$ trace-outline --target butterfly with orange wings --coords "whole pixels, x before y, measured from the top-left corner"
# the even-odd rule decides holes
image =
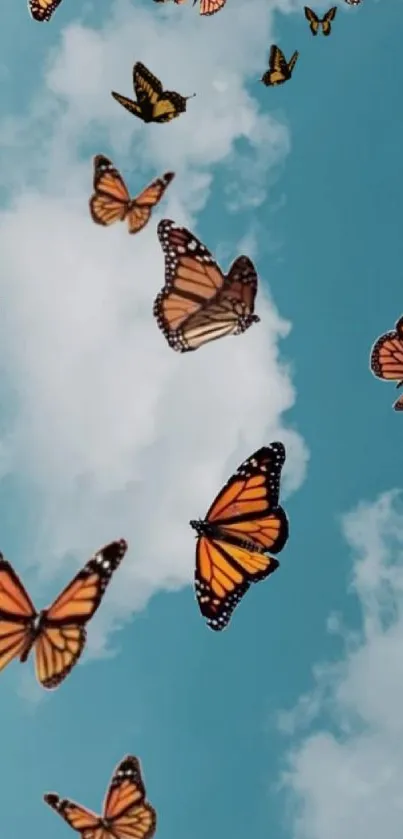
[[[80,833],[83,839],[151,839],[155,832],[156,826],[156,814],[154,809],[146,800],[146,793],[141,774],[140,762],[136,757],[128,755],[118,765],[112,777],[104,802],[102,816],[97,815],[91,811],[68,799],[62,799],[55,793],[44,794],[44,801],[58,813],[72,828]]]
[[[261,448],[243,462],[218,495],[209,509],[205,519],[189,522],[197,534],[195,588],[198,605],[210,628],[216,631],[222,631],[227,625],[235,608],[252,584],[264,579],[279,567],[279,562],[266,552],[278,553],[287,542],[289,530],[287,517],[282,507],[278,505],[281,470],[285,461],[285,448],[281,442],[272,442],[270,446]]]
[[[127,543],[123,540],[110,543],[101,549],[72,580],[50,607],[38,613],[22,583],[10,564],[0,555],[0,671],[18,655],[21,662],[25,662],[34,647],[35,653],[35,667],[37,680],[45,689],[53,689],[59,686],[77,662],[84,648],[86,640],[86,624],[92,618],[99,606],[112,575],[120,564],[127,550]]]
[[[194,0],[193,5],[194,7],[200,1],[200,6],[199,11],[201,16],[209,16],[214,14],[223,8],[227,0]],[[187,0],[173,0],[177,4],[183,4]],[[155,0],[155,2],[163,3],[168,2],[168,0]]]
[[[377,339],[372,348],[370,358],[370,369],[375,376],[383,380],[397,381],[397,389],[403,385],[403,317],[402,315],[396,324],[395,329],[384,334]],[[393,406],[396,411],[403,411],[403,394],[396,401]]]
[[[39,22],[46,22],[50,20],[52,16],[62,1],[63,0],[28,0],[28,7],[32,17]]]
[[[207,343],[227,335],[238,335],[260,320],[254,313],[254,305],[257,288],[257,275],[253,264],[247,256],[240,256],[233,263],[227,275],[223,273],[207,248],[186,228],[176,226],[172,220],[164,219],[158,225],[157,232],[165,257],[165,286],[155,299],[153,310],[159,327],[163,332],[168,343],[175,351],[184,352],[195,350]]]
[[[337,11],[337,7],[330,8],[323,18],[319,18],[313,10],[305,6],[304,9],[305,16],[309,23],[312,35],[316,36],[321,26],[324,37],[325,36],[329,36],[331,32],[331,23],[335,18]]]
[[[103,155],[96,155],[94,159],[94,178],[93,183],[94,193],[89,202],[90,211],[93,221],[100,225],[107,226],[117,221],[127,221],[129,233],[135,233],[141,230],[149,221],[153,207],[161,200],[167,187],[174,177],[174,173],[168,172],[149,184],[136,198],[132,199],[120,174],[109,159]]]

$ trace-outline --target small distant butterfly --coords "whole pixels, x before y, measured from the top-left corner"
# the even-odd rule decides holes
[[[48,793],[44,795],[44,801],[64,819],[69,826],[81,834],[82,839],[151,839],[155,832],[156,826],[156,813],[154,809],[146,800],[146,790],[142,779],[140,763],[136,756],[128,755],[118,765],[112,777],[104,802],[102,816],[98,815],[77,803],[68,799],[61,799],[57,793]]]
[[[362,0],[345,0],[345,2],[349,5],[355,6],[361,4]]]
[[[161,81],[148,70],[140,61],[133,66],[133,85],[137,100],[136,102],[112,90],[112,96],[125,108],[131,113],[146,122],[156,122],[160,123],[169,121],[186,111],[186,103],[188,99],[193,98],[196,94],[185,97],[173,91],[163,90]]]
[[[283,83],[290,79],[295,65],[299,55],[298,51],[294,52],[288,64],[282,51],[276,45],[272,45],[270,50],[269,59],[269,68],[262,77],[261,80],[266,86],[275,86]]]
[[[103,155],[96,155],[94,159],[94,193],[89,201],[90,211],[93,221],[100,225],[107,226],[117,221],[127,221],[129,233],[135,233],[141,230],[148,222],[153,208],[162,198],[167,187],[174,177],[174,173],[170,172],[165,173],[162,177],[151,182],[139,195],[132,199],[120,174],[109,159]]]
[[[337,7],[333,7],[321,18],[318,17],[315,12],[308,7],[304,7],[305,16],[309,22],[311,31],[315,37],[318,33],[320,26],[322,27],[323,36],[329,36],[331,32],[331,21],[333,21],[336,15]]]
[[[396,387],[399,388],[403,385],[403,317],[402,315],[396,324],[395,329],[382,335],[377,339],[372,348],[370,358],[370,369],[375,376],[383,380],[396,381]],[[395,411],[403,411],[403,394],[395,402],[393,406]]]
[[[235,608],[253,583],[263,580],[279,567],[279,562],[266,552],[279,553],[287,542],[289,530],[287,517],[282,507],[278,504],[281,472],[285,459],[285,448],[281,442],[273,442],[270,446],[261,448],[244,461],[218,494],[208,511],[204,520],[191,521],[190,525],[197,533],[195,588],[198,605],[210,628],[216,631],[222,631],[227,625]]]
[[[172,220],[164,219],[158,225],[157,232],[165,257],[165,286],[155,299],[153,312],[158,324],[171,348],[182,353],[195,350],[207,343],[227,335],[238,335],[260,320],[253,312],[258,280],[255,268],[249,257],[240,256],[233,263],[227,275],[223,273],[207,248],[186,228],[176,226]]]
[[[63,0],[28,0],[28,7],[32,17],[39,22],[45,22],[50,20],[53,14]]]
[[[86,640],[86,625],[98,609],[113,574],[119,566],[127,550],[127,544],[124,539],[110,543],[99,550],[49,607],[38,613],[22,583],[10,564],[0,555],[0,671],[18,655],[20,662],[26,662],[33,648],[35,652],[35,667],[37,680],[46,689],[56,688],[68,675],[82,654]]]

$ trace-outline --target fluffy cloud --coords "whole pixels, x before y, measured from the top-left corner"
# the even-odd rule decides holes
[[[257,447],[279,437],[288,447],[285,490],[294,491],[303,479],[307,454],[299,434],[284,427],[282,415],[296,400],[289,369],[279,358],[278,343],[291,326],[278,315],[263,274],[257,309],[263,321],[239,339],[227,339],[180,358],[168,348],[152,317],[152,302],[163,282],[163,260],[154,229],[161,215],[196,226],[196,214],[205,206],[218,163],[226,170],[237,205],[260,202],[265,175],[282,160],[290,147],[286,127],[261,110],[244,85],[255,76],[266,56],[274,5],[262,0],[229,3],[225,14],[206,22],[189,9],[132,6],[122,0],[113,4],[110,18],[97,30],[79,25],[68,27],[47,62],[42,89],[36,94],[28,117],[7,120],[1,133],[6,184],[12,192],[12,204],[0,214],[1,281],[0,346],[3,391],[11,412],[3,418],[0,465],[4,475],[11,471],[31,495],[36,521],[24,531],[30,559],[43,578],[55,575],[68,556],[73,566],[106,541],[123,536],[129,541],[129,553],[110,590],[90,639],[94,653],[103,649],[106,630],[142,606],[157,589],[176,589],[192,580],[195,542],[187,521],[202,514],[230,470]],[[110,230],[98,229],[89,218],[87,203],[91,188],[91,154],[103,151],[112,155],[134,189],[163,169],[175,169],[177,176],[149,227],[136,237],[129,237],[122,225]],[[173,89],[198,95],[188,103],[188,112],[168,126],[145,126],[128,115],[110,96],[111,88],[130,95],[132,63],[141,59]],[[124,166],[129,163],[136,171],[135,187]],[[212,219],[225,211],[220,195]],[[239,252],[233,241],[230,260]],[[9,557],[22,566],[23,557]]]
[[[301,839],[340,839],[354,839],[361,835],[371,839],[384,835],[391,839],[400,839],[403,820],[403,723],[402,718],[403,684],[403,510],[400,497],[395,491],[380,496],[374,503],[363,503],[344,518],[343,527],[345,535],[354,553],[353,589],[358,597],[362,612],[361,633],[346,633],[346,655],[335,665],[320,668],[317,673],[316,688],[311,695],[303,698],[294,714],[294,727],[302,720],[311,722],[320,713],[328,716],[328,724],[318,726],[301,740],[289,757],[289,767],[282,780],[294,806],[293,835]]]

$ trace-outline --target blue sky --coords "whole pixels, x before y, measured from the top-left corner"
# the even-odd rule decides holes
[[[89,635],[88,655],[57,693],[44,697],[34,685],[31,665],[12,665],[0,676],[4,766],[2,830],[18,839],[33,831],[45,839],[68,836],[68,827],[42,804],[42,793],[51,789],[98,810],[114,765],[129,751],[141,757],[150,802],[157,808],[159,839],[212,836],[332,839],[385,830],[392,839],[401,835],[401,731],[398,701],[403,695],[398,639],[402,639],[402,510],[398,498],[383,494],[401,486],[401,418],[391,410],[395,390],[376,381],[367,370],[370,344],[401,315],[401,199],[403,124],[400,117],[402,76],[398,62],[403,5],[366,0],[356,11],[341,4],[330,39],[312,38],[299,4],[228,0],[226,11],[204,22],[189,5],[165,9],[151,2],[82,3],[65,0],[49,25],[35,25],[22,2],[9,5],[0,37],[2,59],[0,248],[2,255],[0,330],[2,551],[21,573],[38,607],[45,604],[102,543],[125,536],[130,549]],[[194,538],[187,520],[203,515],[222,482],[245,456],[273,439],[284,439],[288,452],[284,504],[290,519],[290,535],[277,575],[248,594],[226,632],[218,636],[206,629],[193,597]],[[164,216],[188,223],[227,265],[243,246],[256,261],[262,285],[258,308],[263,322],[246,334],[178,359],[163,343],[149,312],[162,282],[162,261],[155,235],[156,221]],[[86,202],[91,186],[91,156],[108,153],[136,192],[151,177],[172,167],[178,174],[148,229],[132,240],[123,228],[101,231],[90,224]],[[109,97],[112,88],[130,96],[132,63],[142,59],[173,89],[198,95],[183,116],[170,126],[139,126]],[[290,83],[272,91],[257,85],[271,42],[301,54]],[[327,632],[328,617],[336,611],[344,624],[337,634]],[[216,432],[212,432],[208,405],[215,402]],[[239,374],[249,383],[238,398]],[[321,661],[335,666],[318,673]]]

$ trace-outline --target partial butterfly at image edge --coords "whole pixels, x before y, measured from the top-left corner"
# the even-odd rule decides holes
[[[83,839],[127,839],[131,837],[138,839],[151,839],[155,832],[157,821],[156,811],[146,799],[146,792],[142,776],[140,762],[138,758],[132,755],[128,755],[119,762],[114,772],[105,796],[101,816],[68,799],[61,799],[57,793],[47,793],[43,796],[45,803],[61,816],[69,826],[82,834]]]
[[[39,22],[48,22],[62,1],[63,0],[28,0],[28,8],[33,19]]]
[[[212,630],[221,632],[228,624],[234,610],[252,584],[263,580],[279,567],[278,560],[267,554],[280,552],[286,544],[289,534],[288,519],[282,507],[278,505],[281,473],[285,458],[285,448],[281,442],[273,442],[270,446],[259,449],[242,463],[221,490],[210,507],[204,520],[189,522],[197,535],[195,581],[195,593],[201,613]]]
[[[400,388],[403,384],[403,315],[396,321],[395,329],[387,332],[378,337],[371,348],[370,355],[370,369],[375,377],[384,381],[397,381],[396,388]],[[393,404],[394,411],[403,411],[403,393]]]
[[[21,581],[8,561],[0,553],[0,671],[18,656],[23,664],[33,648],[35,652],[35,671],[38,682],[46,689],[55,689],[66,678],[82,654],[86,640],[86,624],[93,616],[99,607],[112,576],[120,564],[127,550],[127,543],[124,539],[111,543],[100,549],[75,576],[51,605],[38,613]]]

